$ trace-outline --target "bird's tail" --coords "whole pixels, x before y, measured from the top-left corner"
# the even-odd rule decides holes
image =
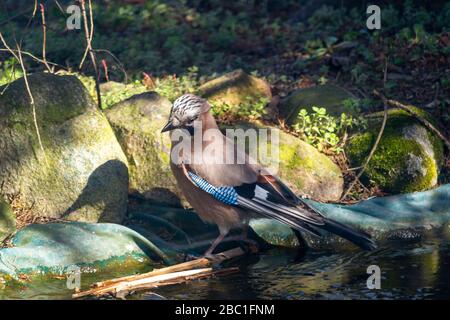
[[[305,202],[301,198],[297,198],[302,207],[298,208],[302,211],[305,209],[311,211],[315,213],[322,218],[324,224],[320,228],[334,234],[335,234],[345,239],[366,250],[373,250],[377,247],[375,242],[367,232],[361,231],[328,218],[324,217],[322,213]]]
[[[239,204],[243,207],[257,212],[265,216],[279,221],[288,225],[297,230],[309,233],[316,236],[321,236],[317,229],[321,229],[337,235],[345,239],[366,250],[372,250],[376,248],[376,243],[372,240],[370,235],[362,231],[357,230],[351,227],[327,218],[303,202],[303,206],[299,204],[297,207],[289,207],[266,200],[255,198],[251,200],[240,197],[238,197]]]
[[[377,247],[374,241],[369,234],[365,233],[366,232],[359,231],[340,223],[330,219],[325,219],[325,223],[321,228],[329,232],[337,235],[345,239],[366,250],[373,250]]]

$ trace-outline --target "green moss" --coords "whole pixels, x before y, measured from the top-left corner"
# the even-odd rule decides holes
[[[398,109],[389,110],[389,117],[385,130],[378,146],[364,173],[363,178],[377,185],[386,191],[396,193],[419,191],[428,189],[436,184],[438,174],[443,161],[443,146],[442,141],[427,129],[425,139],[428,141],[421,141],[419,136],[415,139],[405,137],[403,129],[408,128],[414,132],[415,128],[422,128],[419,121],[405,111]],[[381,124],[380,112],[371,116],[372,122],[368,132],[357,134],[351,138],[346,148],[352,166],[359,166],[363,164],[373,146]],[[417,108],[417,113],[432,121],[431,116]],[[423,143],[431,145],[433,153],[427,152],[424,147]]]
[[[429,158],[421,151],[421,147],[416,142],[396,137],[388,136],[381,141],[366,170],[366,172],[369,178],[384,189],[393,192],[405,192],[415,188],[420,190],[422,186],[413,186],[409,184],[420,181],[411,181],[411,176],[406,173],[405,159],[411,154],[421,158]]]
[[[432,145],[433,149],[438,172],[439,172],[444,163],[444,145],[442,140],[437,136],[433,133],[427,130],[427,134],[430,141]]]
[[[370,132],[366,132],[361,134],[356,135],[351,138],[347,147],[347,154],[352,161],[352,165],[357,165],[362,164],[365,158],[368,154],[374,142],[374,134]]]
[[[399,119],[402,121],[415,122],[419,123],[419,121],[415,118],[408,112],[402,109],[398,108],[393,108],[388,110],[388,116],[391,122],[394,119]],[[429,113],[424,110],[414,106],[410,105],[409,104],[409,108],[414,112],[420,116],[424,118],[430,122],[434,125],[436,125],[436,121]],[[379,120],[383,118],[384,112],[380,111],[381,112],[377,112],[373,113],[369,116],[370,118]]]

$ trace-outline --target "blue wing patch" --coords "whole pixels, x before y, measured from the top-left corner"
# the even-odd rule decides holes
[[[193,182],[202,190],[212,195],[216,199],[226,204],[231,205],[238,205],[238,194],[233,187],[216,187],[212,185],[202,178],[193,173],[188,170],[188,173]]]

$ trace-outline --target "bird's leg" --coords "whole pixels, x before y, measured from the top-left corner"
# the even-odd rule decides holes
[[[242,240],[244,241],[248,240],[249,225],[250,224],[246,223],[243,225]]]
[[[214,240],[209,249],[205,252],[204,256],[206,257],[210,257],[217,246],[220,242],[222,242],[225,237],[228,233],[228,231],[226,232],[220,232],[220,235]]]
[[[242,234],[228,237],[226,238],[228,231],[221,231],[219,236],[214,240],[209,249],[205,252],[204,257],[211,257],[213,253],[213,252],[220,243],[225,240],[226,241],[241,241],[245,242],[249,246],[251,251],[253,252],[257,252],[259,247],[257,242],[253,240],[248,238],[248,233],[249,227],[248,223],[243,226],[243,230]]]
[[[243,227],[243,231],[241,237],[241,241],[246,242],[252,252],[257,252],[259,247],[258,242],[248,238],[248,234],[249,230],[250,227],[248,223],[245,223]]]

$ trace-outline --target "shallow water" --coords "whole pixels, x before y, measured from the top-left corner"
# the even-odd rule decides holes
[[[292,250],[273,249],[257,255],[245,257],[233,262],[241,267],[241,273],[224,277],[198,281],[154,290],[154,292],[168,299],[450,299],[450,257],[449,230],[447,226],[443,231],[436,233],[431,237],[417,241],[408,241],[402,240],[386,242],[381,248],[371,252],[364,252],[357,250],[342,250],[338,252],[319,251],[311,250],[302,255]],[[7,286],[0,291],[0,299],[69,299],[72,292],[66,288],[66,279],[34,280],[21,285]],[[366,270],[369,265],[378,265],[381,270],[381,290],[368,290],[366,283],[368,276]],[[118,270],[100,274],[96,273],[82,274],[82,286],[85,288],[95,281],[125,275]],[[152,299],[155,297],[147,292],[143,292],[128,297],[128,299]],[[147,271],[149,267],[141,266],[125,273]]]

